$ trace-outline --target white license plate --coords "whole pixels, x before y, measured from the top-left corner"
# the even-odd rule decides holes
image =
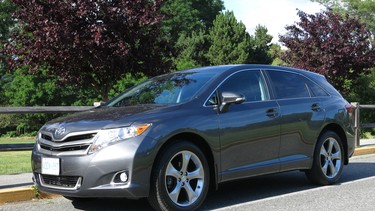
[[[60,171],[60,162],[59,158],[42,158],[41,163],[42,170],[41,168],[41,170],[42,174],[53,175],[59,175]]]

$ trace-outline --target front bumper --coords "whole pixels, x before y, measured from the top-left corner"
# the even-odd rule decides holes
[[[145,163],[142,158],[149,160],[143,153],[147,153],[147,151],[139,150],[140,143],[146,142],[145,137],[136,137],[136,138],[118,143],[107,147],[97,152],[90,155],[82,155],[76,156],[68,155],[50,154],[40,153],[38,149],[38,143],[34,148],[32,155],[32,166],[35,182],[40,191],[58,194],[73,197],[113,197],[136,198],[148,197],[149,188],[149,181],[152,163]],[[60,164],[60,168],[59,175],[42,175],[41,168],[42,158],[59,158]],[[117,179],[121,173],[126,173],[127,178],[126,182]]]

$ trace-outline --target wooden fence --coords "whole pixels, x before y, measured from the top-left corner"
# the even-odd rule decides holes
[[[360,103],[356,102],[355,103],[351,103],[354,109],[353,115],[354,113],[354,120],[355,136],[356,146],[360,146],[360,132],[361,128],[375,128],[375,123],[361,123],[360,118],[360,111],[364,109],[374,109],[375,111],[375,105],[361,105]]]
[[[35,113],[65,113],[78,112],[88,110],[95,107],[91,106],[36,106],[34,107],[0,107],[0,114],[16,114]]]

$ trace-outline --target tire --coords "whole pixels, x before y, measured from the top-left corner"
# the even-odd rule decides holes
[[[209,184],[209,168],[207,160],[202,151],[195,145],[186,141],[179,141],[169,146],[165,151],[160,152],[160,156],[156,161],[155,167],[154,167],[150,183],[150,193],[148,199],[152,207],[157,210],[194,210],[201,206],[207,195]]]
[[[309,180],[313,183],[319,185],[328,185],[332,184],[336,182],[340,179],[342,173],[344,161],[344,152],[342,142],[339,136],[335,132],[331,131],[325,131],[320,137],[315,148],[313,158],[313,164],[311,169],[306,171],[306,175]]]

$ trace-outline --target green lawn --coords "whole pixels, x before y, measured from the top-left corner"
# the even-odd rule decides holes
[[[22,173],[31,172],[31,151],[13,151],[9,152],[0,152],[0,175]]]
[[[0,140],[0,144],[26,144],[35,143],[35,137],[19,137],[13,138],[5,137],[1,137]]]
[[[1,152],[0,150],[0,175],[22,173],[31,172],[31,151],[5,151]],[[3,144],[31,144],[35,143],[35,137],[21,137],[13,138],[5,137],[1,137],[0,140],[0,145]]]

